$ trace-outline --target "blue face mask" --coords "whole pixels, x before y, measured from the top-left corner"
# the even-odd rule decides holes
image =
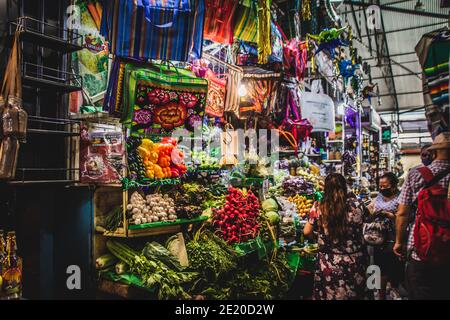
[[[422,161],[423,165],[427,166],[431,164],[432,162],[432,160],[430,159],[422,159]]]

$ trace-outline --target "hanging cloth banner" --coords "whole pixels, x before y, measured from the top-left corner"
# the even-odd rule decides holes
[[[215,117],[223,117],[225,105],[226,88],[227,80],[226,78],[220,78],[214,74],[214,72],[209,69],[206,73],[205,77],[208,81],[208,94],[205,112],[208,116]]]
[[[258,26],[257,22],[258,18],[256,6],[252,1],[248,6],[242,6],[238,7],[237,12],[237,20],[234,31],[234,37],[241,40],[254,43],[258,43]]]
[[[334,103],[332,99],[328,96],[324,94],[320,94],[311,92],[303,92],[300,98],[302,117],[309,120],[313,127],[312,132],[333,132],[335,129],[335,118]]]
[[[191,53],[194,58],[200,58],[202,53],[203,31],[205,8],[204,0],[112,0],[104,2],[104,15],[103,13],[100,33],[109,40],[110,52],[118,56],[143,60],[152,59],[182,61],[188,61]]]
[[[271,38],[270,0],[258,0],[258,22],[257,33],[258,55],[258,64],[266,64],[272,51]]]
[[[204,38],[213,41],[226,44],[233,44],[233,20],[237,5],[238,5],[238,1],[232,0],[205,0],[206,5],[204,31]]]

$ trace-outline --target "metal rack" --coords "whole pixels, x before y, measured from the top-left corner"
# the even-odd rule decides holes
[[[9,35],[13,37],[15,30],[19,27],[21,31],[20,38],[23,53],[21,64],[24,108],[28,111],[28,119],[27,142],[21,145],[19,152],[19,158],[16,174],[16,178],[8,183],[12,185],[26,185],[43,183],[66,184],[72,184],[79,181],[78,153],[80,134],[80,120],[68,119],[68,101],[65,94],[82,89],[82,77],[68,71],[69,53],[82,49],[82,35],[72,30],[65,28],[65,22],[63,18],[54,24],[48,24],[43,4],[41,18],[37,19],[26,15],[23,10],[20,17],[9,23]],[[48,59],[49,52],[53,55],[52,59]],[[58,6],[59,10],[64,10],[63,6]]]
[[[39,46],[49,48],[60,52],[69,53],[83,49],[80,44],[82,40],[82,35],[72,30],[66,28],[62,28],[45,22],[40,21],[31,17],[26,16],[24,17],[19,17],[16,22],[10,22],[9,27],[9,35],[12,36],[19,25],[22,27],[21,40],[38,45]]]
[[[22,62],[22,71],[23,85],[27,86],[36,87],[43,89],[60,91],[65,93],[82,90],[82,77],[73,73],[67,72],[60,70],[26,62]]]

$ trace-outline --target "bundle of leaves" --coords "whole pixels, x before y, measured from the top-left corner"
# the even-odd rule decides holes
[[[195,235],[193,240],[186,245],[191,270],[201,273],[207,281],[215,281],[225,274],[237,267],[237,260],[240,255],[230,246],[224,241],[209,231],[203,231],[201,228]]]

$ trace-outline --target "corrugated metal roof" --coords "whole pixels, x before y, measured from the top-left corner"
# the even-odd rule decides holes
[[[417,92],[422,91],[421,70],[415,50],[416,45],[424,34],[446,26],[449,19],[421,15],[415,8],[418,0],[378,0],[382,8],[381,13],[384,25],[384,29],[388,46],[397,95],[398,104],[401,111],[424,105],[423,95]],[[345,4],[338,7],[341,15],[353,29],[354,39],[354,46],[358,49],[358,53],[371,65],[372,77],[377,78],[383,77],[382,67],[377,67],[376,51],[380,46],[380,41],[376,42],[373,31],[369,31],[369,37],[364,13],[361,9],[361,3],[368,4],[370,0],[364,1],[353,1],[354,5],[356,21],[351,11],[351,5]],[[375,108],[379,111],[395,111],[395,100],[391,93],[393,88],[383,79],[378,79],[373,81],[378,83],[381,97],[381,106]],[[422,12],[444,15],[448,16],[449,8],[440,8],[440,0],[420,0],[424,7]],[[408,13],[390,11],[388,7],[410,10]],[[361,33],[359,41],[357,33],[358,27]],[[368,49],[372,45],[372,52]],[[424,118],[423,112],[420,118]]]

